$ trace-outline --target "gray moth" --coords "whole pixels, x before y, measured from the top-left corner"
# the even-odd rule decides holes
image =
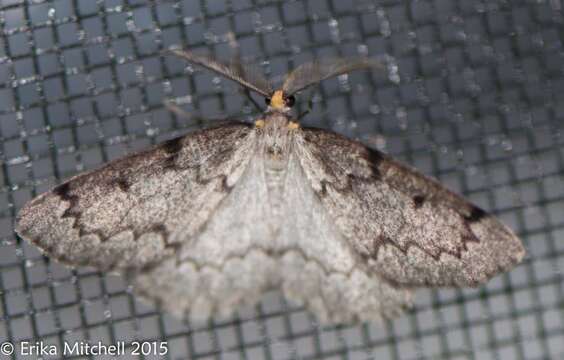
[[[235,62],[229,65],[185,51],[174,51],[177,55],[220,74],[265,97],[267,108],[252,124],[233,122],[194,132],[74,177],[27,203],[17,217],[16,231],[23,238],[39,247],[49,257],[72,266],[91,266],[100,270],[124,273],[138,295],[158,303],[161,307],[181,317],[199,321],[214,315],[227,316],[240,306],[256,304],[267,290],[280,289],[288,299],[306,306],[323,323],[338,323],[391,318],[410,306],[412,293],[416,288],[478,286],[499,273],[510,269],[522,260],[526,250],[513,232],[491,215],[428,177],[378,151],[330,131],[300,126],[298,117],[292,115],[294,94],[325,79],[351,71],[379,66],[373,59],[340,59],[301,65],[289,74],[279,90],[273,91],[270,83],[254,70]]]

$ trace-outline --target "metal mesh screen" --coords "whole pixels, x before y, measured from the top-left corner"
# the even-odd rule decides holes
[[[397,0],[363,1],[312,0],[308,1],[222,0],[201,1],[81,0],[0,0],[0,342],[43,341],[61,348],[64,342],[101,341],[106,344],[143,340],[168,341],[169,359],[413,359],[426,358],[533,359],[564,358],[564,49],[564,20],[561,1]],[[266,73],[276,76],[312,57],[360,54],[386,59],[388,74],[354,74],[324,83],[317,91],[314,112],[304,121],[310,125],[322,126],[364,141],[418,167],[497,215],[523,238],[529,255],[521,266],[476,290],[419,290],[414,311],[389,323],[319,328],[308,313],[271,292],[258,307],[244,308],[232,318],[201,324],[186,324],[137,301],[121,278],[85,269],[71,270],[43,258],[35,248],[17,238],[13,231],[14,216],[26,201],[68,176],[203,125],[204,121],[176,117],[162,106],[168,98],[204,118],[233,117],[250,118],[252,109],[233,84],[187,66],[182,60],[162,56],[160,51],[173,45],[210,53],[225,60],[231,54],[226,34],[235,33],[243,55],[259,64]],[[10,358],[35,358],[15,355]]]

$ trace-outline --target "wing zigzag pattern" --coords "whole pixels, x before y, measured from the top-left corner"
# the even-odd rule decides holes
[[[462,243],[460,247],[453,251],[447,249],[443,249],[437,253],[433,253],[427,250],[414,241],[407,243],[403,246],[389,238],[382,236],[375,239],[372,251],[372,257],[377,258],[380,248],[385,245],[389,245],[396,248],[406,255],[410,247],[415,246],[427,254],[435,260],[438,261],[444,252],[461,260],[463,251],[468,251],[467,243],[472,242],[480,243],[480,239],[475,235],[467,222],[476,222],[490,215],[480,208],[474,205],[468,216],[457,211],[456,214],[465,220],[464,227],[468,233],[461,237]],[[327,189],[329,186],[346,197],[354,198],[356,194],[354,190],[355,182],[363,182],[367,184],[380,180],[382,175],[379,169],[379,163],[385,159],[385,155],[371,150],[368,154],[363,154],[373,172],[365,177],[355,174],[347,174],[344,185],[336,186],[334,182],[324,180],[320,180],[321,188],[317,193],[320,198],[328,196]],[[425,197],[421,195],[417,195],[413,197],[414,203],[414,208],[420,209],[425,201]],[[319,153],[319,163],[326,164],[333,162],[323,153]],[[339,164],[334,164],[333,169],[339,167]],[[457,196],[453,192],[452,196]]]
[[[197,276],[203,276],[211,272],[217,274],[227,274],[232,272],[228,267],[235,263],[243,264],[257,257],[273,262],[277,265],[264,266],[266,273],[271,269],[278,269],[272,274],[267,274],[262,281],[255,281],[251,293],[245,293],[237,306],[226,306],[220,303],[224,299],[220,297],[213,297],[214,301],[208,304],[208,313],[223,313],[226,308],[230,310],[245,304],[250,305],[254,304],[259,300],[253,298],[253,294],[262,294],[271,290],[278,290],[282,284],[282,290],[288,298],[311,309],[317,308],[315,312],[322,315],[322,323],[328,319],[333,322],[342,321],[342,317],[347,316],[346,321],[359,322],[362,316],[353,305],[349,313],[343,313],[343,307],[329,304],[328,299],[320,294],[316,294],[315,298],[304,296],[295,289],[297,279],[286,279],[283,274],[291,272],[281,271],[286,265],[287,259],[293,259],[291,263],[297,261],[310,270],[315,267],[317,273],[327,279],[339,276],[339,282],[347,284],[354,282],[359,273],[366,274],[366,269],[355,267],[346,272],[327,269],[323,263],[305,254],[303,250],[297,247],[290,247],[282,250],[274,251],[257,246],[252,246],[243,253],[239,254],[231,254],[223,263],[216,265],[199,263],[196,259],[184,258],[180,261],[176,259],[173,266],[192,267]],[[395,307],[384,309],[387,311],[369,311],[374,320],[391,319],[412,307],[410,291],[401,286],[396,288],[393,284],[386,284],[382,286],[391,286],[403,297],[403,301],[397,303]],[[168,299],[159,294],[142,287],[135,290],[137,294],[169,310],[174,312],[179,310],[178,304],[167,304]],[[153,264],[138,272],[132,272],[128,274],[132,281],[136,281],[145,274],[152,278],[159,273],[158,267],[164,264]],[[197,302],[197,297],[192,294],[185,294],[194,302],[182,308],[183,313],[178,315],[189,318],[194,311],[192,305]],[[200,318],[208,315],[195,313],[192,317]],[[371,282],[377,284],[378,280],[371,278]],[[162,269],[165,271],[170,273],[170,269]],[[370,299],[364,299],[368,305]],[[209,302],[210,298],[208,296],[205,301]],[[142,281],[146,285],[146,278]],[[343,297],[349,294],[344,292]],[[372,295],[378,297],[377,293]],[[318,286],[323,286],[320,282]]]
[[[166,257],[180,248],[181,240],[170,235],[179,233],[177,217],[178,205],[189,208],[195,206],[184,201],[184,197],[191,199],[190,193],[206,186],[215,200],[211,207],[229,193],[234,184],[227,181],[229,172],[211,171],[204,166],[210,162],[239,166],[240,159],[234,159],[237,153],[234,149],[249,133],[249,124],[233,123],[226,126],[201,130],[189,135],[172,139],[147,150],[133,154],[89,172],[75,176],[31,201],[20,211],[16,220],[16,231],[24,238],[29,240],[53,258],[65,264],[73,266],[91,266],[110,271],[120,267],[137,266],[137,262],[133,260],[141,251],[145,260],[144,264],[159,260],[162,256],[149,257],[152,250]],[[219,146],[215,145],[219,139],[230,139]],[[91,256],[82,255],[76,249],[82,249]],[[129,254],[129,258],[119,257],[118,253]],[[203,226],[199,221],[194,227]],[[135,215],[138,209],[146,209]],[[169,198],[173,203],[162,201]],[[69,252],[69,246],[75,248]],[[206,146],[212,147],[210,152]]]
[[[510,269],[522,260],[525,251],[518,237],[507,227],[490,214],[428,177],[380,152],[373,150],[342,136],[319,129],[305,128],[300,145],[302,167],[310,181],[315,193],[336,222],[342,233],[351,243],[364,260],[369,262],[374,271],[392,283],[410,287],[427,286],[475,286],[483,283],[502,270]]]

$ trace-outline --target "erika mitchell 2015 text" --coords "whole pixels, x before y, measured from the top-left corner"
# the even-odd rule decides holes
[[[130,343],[123,341],[118,341],[113,344],[104,344],[100,341],[96,342],[81,341],[72,343],[64,342],[61,350],[59,346],[41,341],[31,342],[33,341],[22,341],[19,345],[19,354],[23,356],[96,356],[103,355],[118,356],[127,354],[136,355],[165,355],[168,351],[167,342],[155,341],[134,341]]]

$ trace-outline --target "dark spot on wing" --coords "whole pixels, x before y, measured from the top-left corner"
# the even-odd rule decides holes
[[[174,168],[178,155],[182,148],[182,141],[183,137],[178,137],[173,139],[166,141],[160,145],[163,150],[170,156],[165,159],[164,168]]]
[[[149,232],[153,232],[163,234],[163,236],[167,235],[168,233],[167,229],[164,224],[155,224],[150,227]]]
[[[321,183],[321,188],[319,192],[318,190],[318,195],[322,197],[326,196],[327,194],[327,187],[329,183],[328,181],[324,180],[322,180]]]
[[[372,173],[375,178],[379,179],[383,176],[382,175],[379,168],[381,163],[384,159],[384,157],[382,153],[376,150],[371,149],[367,148],[366,159],[369,162]]]
[[[78,197],[74,193],[74,195],[70,193],[71,189],[70,184],[71,180],[55,187],[53,190],[53,193],[59,196],[63,201],[67,201],[70,203],[68,208],[64,212],[61,216],[63,218],[78,217],[77,211],[76,213],[75,208],[78,201]]]
[[[166,141],[161,144],[161,146],[166,153],[171,154],[175,154],[179,152],[181,150],[182,146],[182,137],[176,137],[178,138],[171,139]]]
[[[417,195],[412,198],[412,199],[414,203],[415,208],[420,208],[423,204],[425,201],[425,196],[421,195]]]
[[[69,181],[64,183],[57,186],[53,189],[53,193],[59,196],[60,198],[64,200],[69,200],[70,196],[69,197],[70,185]]]
[[[131,186],[125,178],[118,178],[114,180],[114,184],[121,190],[124,192],[127,192]]]
[[[482,219],[488,215],[484,210],[476,206],[474,206],[471,211],[470,215],[464,217],[468,222],[472,223],[480,221]]]
[[[224,192],[230,192],[228,191],[232,188],[228,185],[228,180],[227,176],[224,175],[222,178],[221,185],[221,191]]]

